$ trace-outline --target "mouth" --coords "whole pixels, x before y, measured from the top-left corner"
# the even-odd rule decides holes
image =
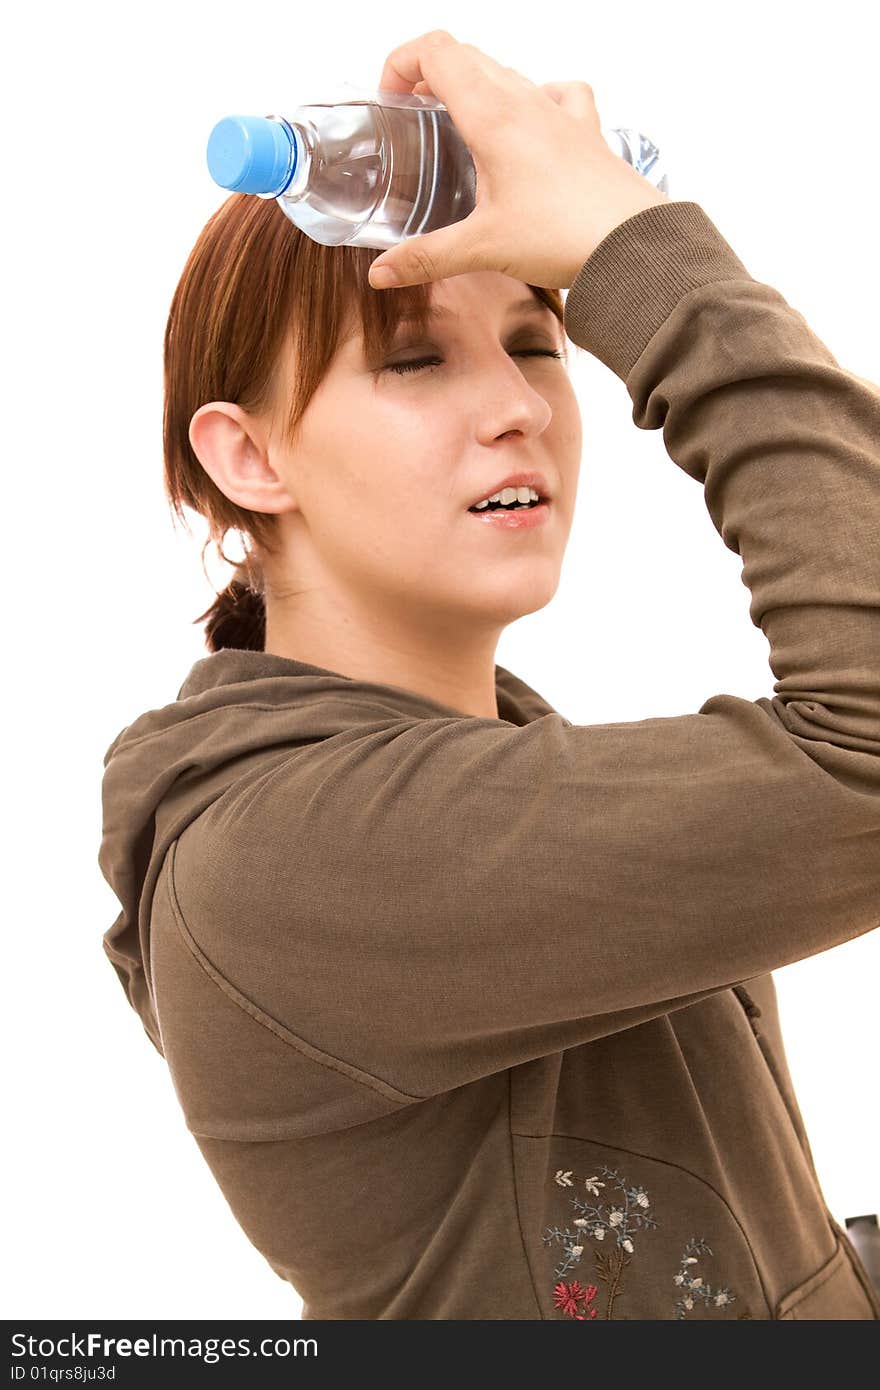
[[[510,514],[546,507],[550,501],[548,484],[542,473],[534,470],[527,470],[513,473],[501,479],[478,496],[466,510],[480,515],[505,513]]]
[[[507,504],[497,501],[488,501],[483,504],[474,504],[467,509],[471,513],[481,516],[500,513],[513,514],[530,511],[549,506],[550,498],[539,493],[538,500],[530,499],[526,504],[518,501]]]
[[[497,531],[516,531],[529,530],[542,524],[549,517],[550,501],[546,498],[540,498],[537,502],[507,506],[500,504],[489,504],[481,508],[474,506],[467,509],[484,528]]]

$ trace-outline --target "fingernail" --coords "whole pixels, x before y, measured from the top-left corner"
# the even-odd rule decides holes
[[[380,265],[371,266],[369,277],[371,285],[375,288],[386,288],[399,284],[399,278],[394,269],[389,266]]]

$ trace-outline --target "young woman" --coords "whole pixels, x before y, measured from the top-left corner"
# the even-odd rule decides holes
[[[218,545],[232,528],[246,541],[246,560],[205,617],[207,648],[172,702],[123,728],[105,755],[102,868],[123,906],[103,944],[150,1039],[166,1059],[186,1123],[246,1235],[304,1300],[304,1319],[878,1319],[880,1299],[822,1194],[785,1059],[771,971],[876,927],[880,880],[880,390],[843,369],[779,292],[755,279],[697,203],[668,201],[605,146],[590,88],[580,82],[539,87],[441,30],[391,53],[380,87],[432,92],[445,102],[475,158],[479,205],[463,222],[391,249],[399,287],[379,289],[372,252],[309,242],[269,200],[230,195],[201,232],[173,299],[166,338],[165,441],[169,497],[205,515]],[[553,597],[573,517],[581,440],[579,409],[565,367],[566,336],[624,380],[639,429],[661,429],[670,460],[701,485],[721,540],[742,557],[752,620],[769,639],[776,692],[755,701],[718,693],[688,716],[577,726],[493,658],[504,626]]]

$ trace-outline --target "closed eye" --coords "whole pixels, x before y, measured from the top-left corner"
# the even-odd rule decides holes
[[[382,370],[389,370],[399,374],[424,369],[431,369],[437,365],[442,365],[442,359],[431,357],[386,365]],[[515,352],[511,355],[542,356],[563,360],[563,354],[560,350],[537,349],[527,349]]]

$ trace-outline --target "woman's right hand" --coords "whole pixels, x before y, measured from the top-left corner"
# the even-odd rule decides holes
[[[642,209],[670,200],[610,147],[603,138],[591,86],[581,81],[537,85],[469,44],[461,44],[445,30],[433,30],[393,50],[385,61],[379,90],[432,96],[443,102],[473,158],[477,178],[476,205],[467,217],[449,226],[406,239],[373,260],[370,279],[375,289],[374,266],[393,268],[399,285],[425,283],[477,270],[496,270],[543,288],[569,288],[585,260],[614,227]]]

